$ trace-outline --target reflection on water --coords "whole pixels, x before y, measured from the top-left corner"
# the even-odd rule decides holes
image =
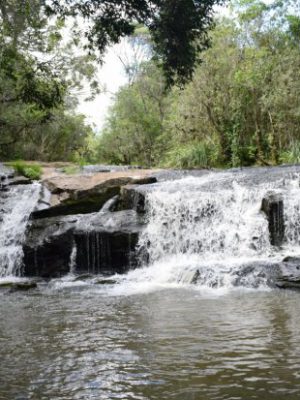
[[[28,294],[13,293],[0,295],[0,400],[55,399],[73,400],[78,399],[171,399],[186,400],[235,399],[300,399],[300,302],[298,293],[273,291],[266,292],[232,291],[220,296],[209,295],[190,289],[173,289],[132,296],[110,296],[105,288],[97,290],[83,287],[79,290],[70,289],[34,291]]]

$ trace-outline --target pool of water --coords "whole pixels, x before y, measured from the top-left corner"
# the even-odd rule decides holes
[[[300,294],[292,291],[268,291],[230,290],[226,292],[196,290],[191,288],[167,288],[143,294],[122,295],[107,286],[97,288],[85,284],[71,287],[53,287],[46,286],[28,293],[0,293],[0,400],[21,400],[134,399],[138,400],[151,399],[206,400],[215,399],[300,399]]]

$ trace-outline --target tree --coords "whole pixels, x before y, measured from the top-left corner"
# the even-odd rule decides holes
[[[111,111],[105,133],[101,142],[103,155],[109,148],[116,162],[124,163],[141,160],[137,137],[146,149],[147,143],[143,137],[151,138],[152,158],[151,165],[163,165],[188,168],[199,167],[262,165],[277,164],[281,162],[300,162],[300,77],[299,73],[300,55],[298,36],[298,15],[294,9],[278,1],[268,5],[258,0],[240,0],[235,12],[235,18],[220,20],[211,35],[211,47],[202,54],[203,62],[197,67],[192,81],[181,91],[175,88],[168,94],[162,90],[154,103],[150,88],[157,88],[158,77],[151,68],[142,67],[144,72],[135,79],[132,85],[121,90]],[[163,105],[163,116],[158,126],[155,122],[159,120],[158,103]],[[147,109],[138,106],[144,97],[147,101]],[[146,124],[150,119],[152,128],[159,126],[154,135],[152,130]],[[137,88],[147,87],[149,90],[137,92]]]
[[[284,156],[294,147],[299,148],[299,92],[300,78],[296,68],[300,61],[299,42],[295,41],[297,29],[291,29],[290,21],[297,21],[299,16],[290,14],[297,11],[278,1],[268,5],[258,0],[240,0],[235,10],[237,17],[233,20],[220,22],[212,37],[212,47],[204,53],[204,63],[197,69],[193,81],[180,96],[172,126],[176,142],[183,146],[190,143],[204,143],[213,144],[219,148],[218,160],[224,165],[235,166],[257,164],[275,164],[285,159],[292,160]]]
[[[44,0],[45,11],[49,15],[55,14],[64,18],[71,17],[80,17],[89,22],[84,29],[84,34],[88,41],[87,47],[91,50],[96,48],[102,54],[108,46],[119,42],[120,38],[133,34],[136,24],[143,24],[148,27],[153,40],[157,58],[162,64],[167,84],[172,85],[176,82],[184,85],[192,76],[196,63],[199,59],[199,52],[207,48],[209,44],[208,31],[213,23],[213,8],[216,4],[220,4],[223,0],[98,0],[88,1],[76,0],[63,2],[55,0]]]
[[[153,62],[148,62],[143,65],[133,83],[125,86],[118,92],[115,102],[110,111],[104,131],[101,136],[99,142],[99,156],[102,161],[110,163],[123,164],[139,164],[149,167],[157,163],[157,159],[159,154],[159,138],[163,132],[164,119],[168,108],[168,99],[165,93],[165,83],[160,71]]]
[[[90,128],[84,124],[82,117],[74,116],[74,107],[76,103],[74,93],[81,89],[83,78],[93,79],[94,66],[86,55],[75,55],[69,42],[67,50],[62,39],[63,22],[54,19],[48,23],[43,12],[43,8],[39,0],[25,0],[21,2],[14,0],[2,0],[0,6],[0,154],[0,158],[29,158],[52,159],[54,154],[64,158],[72,158],[72,152],[77,151],[79,146],[84,146],[84,137],[90,135]],[[73,124],[74,131],[81,134],[74,134],[67,127]],[[66,141],[73,141],[73,145],[65,145]],[[98,91],[95,84],[93,90]]]

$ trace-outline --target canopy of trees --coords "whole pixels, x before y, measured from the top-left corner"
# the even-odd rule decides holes
[[[73,0],[60,1],[52,0],[1,0],[0,8],[0,159],[81,160],[122,164],[140,164],[146,166],[195,167],[224,167],[260,164],[271,165],[286,162],[300,162],[300,2],[293,0],[231,0],[232,17],[212,19],[213,5],[222,4],[221,0],[98,0],[91,1]],[[129,68],[131,72],[128,84],[120,89],[110,110],[102,133],[98,137],[86,123],[84,116],[76,114],[77,99],[89,84],[90,90],[88,97],[92,98],[101,91],[96,77],[97,64],[106,48],[125,36],[138,32],[137,26],[147,32],[147,45],[152,47],[152,59]]]
[[[96,67],[107,47],[117,42],[123,37],[133,33],[137,24],[142,24],[150,34],[156,58],[156,64],[162,66],[165,78],[162,82],[166,86],[171,86],[175,83],[184,84],[191,78],[201,50],[207,48],[209,43],[207,33],[213,22],[212,17],[213,6],[221,0],[98,0],[91,1],[73,0],[59,1],[53,0],[1,0],[0,5],[0,155],[2,159],[18,158],[46,160],[88,158],[92,152],[91,145],[95,139],[91,128],[85,124],[83,116],[76,115],[77,95],[90,83],[90,98],[99,93],[99,85],[95,77]],[[148,137],[147,142],[154,140]]]
[[[39,1],[33,0],[28,1],[2,0],[0,6],[0,155],[1,159],[21,158],[47,160],[72,159],[85,151],[87,141],[93,134],[91,128],[85,124],[83,116],[76,115],[74,109],[76,102],[75,94],[81,87],[79,82],[83,79],[92,80],[93,70],[92,60],[87,56],[75,56],[70,43],[64,43],[62,30],[64,25],[58,20],[53,20],[51,24],[46,19]]]
[[[164,84],[163,78],[153,61],[143,65],[134,82],[120,90],[108,117],[105,129],[99,143],[99,157],[106,162],[133,163],[151,166],[156,165],[182,167],[195,167],[238,166],[258,164],[263,165],[271,165],[283,162],[300,162],[300,5],[293,2],[285,2],[275,1],[270,5],[258,0],[242,0],[232,3],[236,18],[228,19],[224,18],[218,21],[211,35],[212,45],[203,55],[203,62],[197,69],[193,79],[184,90],[173,89],[169,94],[163,90]]]
[[[99,0],[88,1],[76,0],[68,0],[64,2],[55,0],[44,0],[47,14],[55,14],[62,17],[79,16],[90,22],[84,33],[89,42],[88,47],[92,49],[98,48],[102,54],[107,46],[118,42],[120,38],[132,34],[137,23],[142,24],[148,27],[152,38],[157,58],[162,64],[167,84],[172,85],[176,82],[183,85],[191,78],[196,62],[199,57],[200,51],[207,48],[209,44],[208,31],[213,21],[212,17],[213,7],[224,0]]]

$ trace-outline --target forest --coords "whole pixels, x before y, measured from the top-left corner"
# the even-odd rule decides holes
[[[1,7],[0,102],[0,158],[7,160],[67,161],[133,165],[148,167],[194,168],[233,167],[256,165],[272,165],[300,162],[300,1],[287,1],[233,0],[227,3],[227,12],[211,13],[213,5],[221,2],[209,2],[204,33],[185,39],[195,44],[189,49],[186,45],[178,57],[180,47],[176,48],[177,58],[164,59],[164,55],[173,53],[160,45],[166,42],[159,24],[148,26],[137,16],[134,30],[122,25],[133,47],[146,47],[149,57],[142,59],[133,59],[127,67],[128,83],[119,89],[107,114],[104,129],[97,133],[76,110],[79,95],[85,85],[89,86],[87,101],[93,100],[103,89],[104,82],[99,82],[97,75],[98,55],[93,41],[87,45],[80,38],[77,20],[72,27],[72,35],[67,34],[66,18],[54,13],[63,12],[52,8],[48,14],[36,5],[26,14],[18,2],[6,0]],[[118,41],[124,32],[110,32],[108,37],[100,30],[103,40],[98,46],[102,49]]]

